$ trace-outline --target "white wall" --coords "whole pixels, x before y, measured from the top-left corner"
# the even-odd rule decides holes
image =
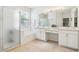
[[[2,19],[2,14],[3,16],[2,12],[3,14],[2,9],[2,7],[0,7],[0,50],[1,52],[2,44],[2,22],[3,20]]]
[[[62,14],[63,18],[70,18],[71,16],[71,9],[67,10],[64,10]]]

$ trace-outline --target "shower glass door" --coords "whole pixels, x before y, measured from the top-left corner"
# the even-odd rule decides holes
[[[15,10],[15,7],[3,7],[3,42],[2,46],[3,44],[3,49],[7,49],[10,48],[10,49],[16,46],[20,43],[19,32],[19,15],[18,11]]]

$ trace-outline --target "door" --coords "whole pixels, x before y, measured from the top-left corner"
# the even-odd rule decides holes
[[[19,39],[19,20],[18,22],[19,18],[18,20],[18,14],[16,13],[14,8],[10,7],[4,7],[3,10],[3,48],[4,50],[8,48],[8,49],[11,48],[12,48],[19,44],[20,40]]]

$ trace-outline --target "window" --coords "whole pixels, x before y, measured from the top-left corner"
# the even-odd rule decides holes
[[[19,14],[20,15],[20,19],[21,29],[23,29],[24,31],[24,29],[28,31],[30,30],[30,25],[31,27],[30,20],[30,12],[28,11],[20,11]]]

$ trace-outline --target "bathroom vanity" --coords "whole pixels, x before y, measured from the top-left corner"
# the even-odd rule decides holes
[[[79,29],[77,28],[64,28],[60,27],[62,28],[40,28],[40,38],[38,38],[44,41],[48,41],[47,36],[46,32],[47,33],[58,34],[58,44],[63,46],[75,49],[78,49],[78,45],[79,33]]]
[[[48,18],[47,18],[45,23],[45,20],[44,18],[44,22],[40,23],[39,25],[37,29],[38,30],[37,34],[37,38],[44,41],[48,41],[49,40],[48,37],[51,37],[47,35],[49,34],[46,33],[51,33],[51,35],[52,36],[54,37],[52,34],[53,34],[57,35],[56,38],[57,36],[56,40],[54,39],[53,41],[57,41],[59,43],[57,44],[65,47],[68,47],[73,49],[77,49],[78,51],[79,43],[78,45],[79,39],[79,19],[78,21],[79,17],[78,19],[79,12],[79,8],[78,7],[76,8],[71,8],[64,10],[60,9],[60,10],[51,11],[46,14],[48,14]],[[41,26],[40,24],[43,24],[45,26]],[[38,19],[41,20],[41,18]],[[48,21],[48,24],[45,24],[47,23]]]

